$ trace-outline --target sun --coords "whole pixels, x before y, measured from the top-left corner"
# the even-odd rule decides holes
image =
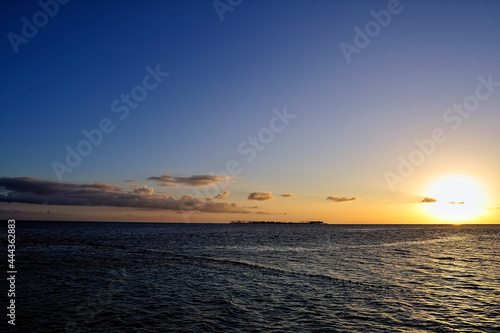
[[[436,219],[447,222],[461,222],[474,220],[483,214],[486,208],[487,197],[486,192],[480,182],[468,176],[462,175],[447,175],[439,178],[431,182],[424,192],[426,198],[422,201],[425,212]]]

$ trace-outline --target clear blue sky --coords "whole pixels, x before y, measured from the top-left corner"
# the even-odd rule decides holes
[[[76,184],[107,183],[132,191],[134,187],[149,186],[176,199],[186,194],[195,195],[192,187],[181,182],[167,187],[145,180],[164,175],[187,178],[224,170],[228,161],[237,160],[243,169],[224,190],[232,191],[227,201],[242,207],[256,205],[247,198],[248,192],[271,192],[277,197],[271,202],[257,201],[266,219],[283,219],[278,214],[289,212],[286,200],[310,213],[318,201],[322,212],[326,196],[357,197],[359,202],[344,204],[353,207],[386,200],[409,202],[419,192],[411,185],[450,171],[478,175],[493,188],[488,206],[500,206],[498,169],[499,163],[500,87],[479,105],[479,109],[454,132],[443,120],[444,111],[475,92],[479,76],[492,75],[494,81],[500,81],[500,1],[399,1],[399,14],[392,14],[390,22],[348,63],[339,45],[343,42],[354,45],[355,26],[362,28],[374,19],[370,11],[388,10],[388,1],[243,1],[220,18],[211,1],[72,1],[60,7],[27,43],[19,43],[17,54],[8,36],[10,32],[22,36],[23,16],[31,22],[41,8],[36,1],[3,1],[0,7],[1,34],[0,53],[0,178],[31,177],[45,181],[59,181],[52,167],[54,160],[64,164],[67,146],[74,148],[85,138],[81,131],[97,128],[102,118],[110,118],[115,127],[72,172],[63,174],[63,183]],[[413,140],[429,137],[433,129],[440,126],[448,128],[449,139],[394,192],[387,185],[384,172],[397,170],[399,154],[407,156],[415,148]],[[284,109],[296,116],[250,163],[237,151],[240,144],[269,124],[274,115],[272,109]],[[169,73],[124,120],[111,110],[111,103],[143,82],[148,66]],[[201,219],[223,221],[240,216],[210,214]],[[276,196],[284,192],[295,194],[295,198],[282,200]],[[42,211],[31,204],[16,209]],[[334,222],[336,213],[324,213]],[[62,212],[70,208],[56,206]]]

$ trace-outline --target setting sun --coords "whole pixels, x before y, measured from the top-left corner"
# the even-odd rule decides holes
[[[430,215],[437,219],[444,221],[468,221],[479,217],[485,210],[487,197],[486,192],[480,183],[472,178],[464,175],[450,175],[441,177],[431,183],[425,191],[426,196],[422,202],[425,203],[424,210]]]

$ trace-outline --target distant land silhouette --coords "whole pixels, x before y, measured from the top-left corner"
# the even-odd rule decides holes
[[[240,220],[236,220],[234,221],[230,221],[231,224],[322,224],[325,222],[321,221],[302,221],[298,222],[282,221],[250,221]]]

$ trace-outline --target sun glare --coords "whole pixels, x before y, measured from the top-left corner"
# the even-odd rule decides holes
[[[486,201],[486,193],[479,182],[470,177],[462,175],[449,175],[440,178],[432,182],[424,192],[427,200],[423,205],[424,210],[430,215],[438,220],[450,222],[463,221],[469,221],[479,217],[485,211]]]

